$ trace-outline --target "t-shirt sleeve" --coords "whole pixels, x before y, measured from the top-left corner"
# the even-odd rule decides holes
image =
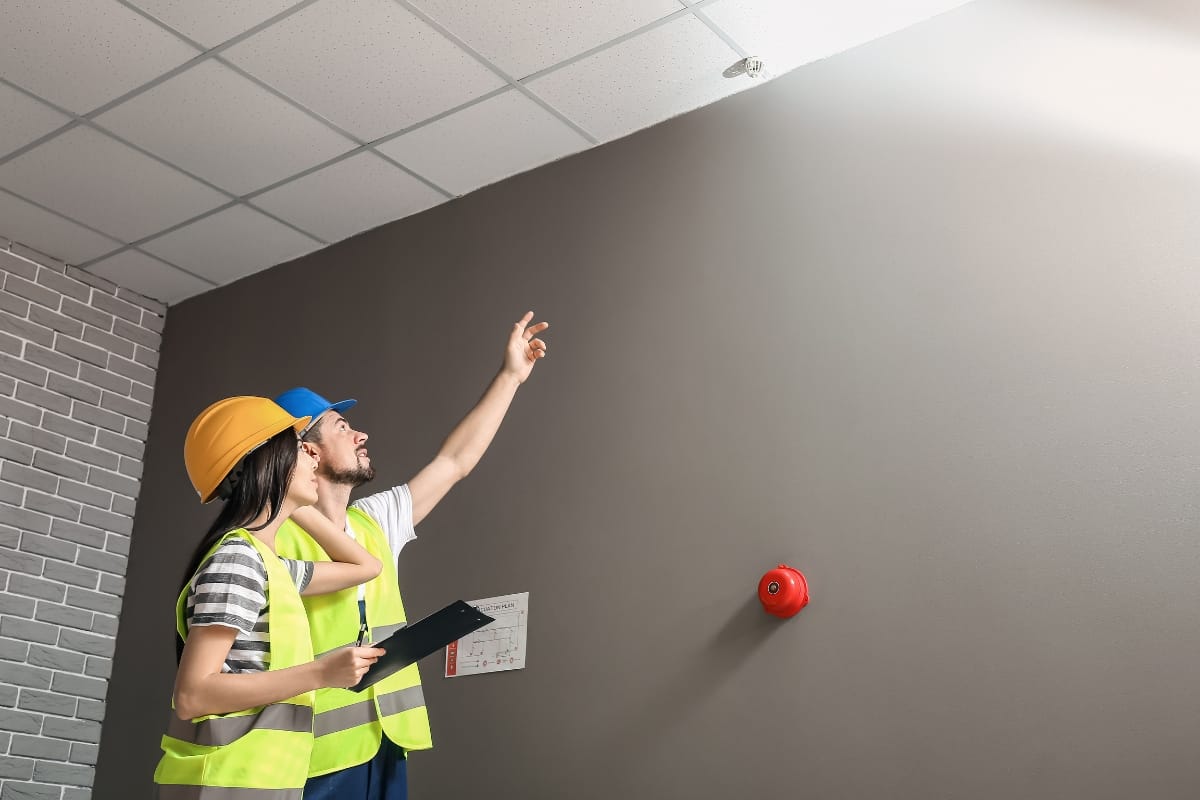
[[[251,544],[238,538],[231,538],[223,542],[208,560],[203,563],[192,581],[192,596],[189,603],[190,611],[189,627],[217,625],[234,628],[246,634],[252,633],[260,613],[267,603],[266,588],[267,579],[266,570],[261,557]]]
[[[297,560],[285,558],[280,558],[281,562],[291,576],[298,592],[303,592],[310,582],[312,578],[315,565],[314,562]]]
[[[412,502],[409,487],[404,484],[356,501],[353,506],[372,517],[381,527],[385,534],[393,556],[397,556],[405,545],[416,538],[412,517]]]

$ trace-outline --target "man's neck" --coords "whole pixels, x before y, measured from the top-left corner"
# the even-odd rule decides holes
[[[340,483],[334,483],[318,477],[318,500],[314,507],[318,510],[340,529],[344,529],[346,525],[347,509],[351,492],[353,487],[348,484]]]

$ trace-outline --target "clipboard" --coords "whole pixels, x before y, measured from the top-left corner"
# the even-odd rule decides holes
[[[386,638],[370,645],[386,651],[350,691],[359,692],[472,632],[496,621],[460,599],[420,620],[396,631]]]

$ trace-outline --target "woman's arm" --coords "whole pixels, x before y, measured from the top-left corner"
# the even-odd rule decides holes
[[[285,669],[248,673],[222,673],[221,668],[238,633],[236,628],[217,625],[192,627],[186,641],[177,674],[174,692],[175,713],[186,721],[201,716],[239,711],[281,701],[316,688],[353,686],[384,651],[370,647],[346,647],[335,650],[313,661]]]
[[[338,530],[332,522],[313,506],[300,507],[291,515],[291,519],[307,532],[325,551],[331,562],[316,561],[312,578],[301,594],[306,595],[322,594],[340,590],[367,582],[380,574],[382,564],[342,530]]]

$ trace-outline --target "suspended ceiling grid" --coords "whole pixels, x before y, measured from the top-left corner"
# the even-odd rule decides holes
[[[964,4],[961,0],[601,0],[591,2],[420,0],[137,0],[5,0],[0,9],[6,44],[0,51],[0,235],[170,304],[388,222],[411,215],[514,174],[621,137],[756,84],[735,67],[748,54],[764,59],[763,81]]]

